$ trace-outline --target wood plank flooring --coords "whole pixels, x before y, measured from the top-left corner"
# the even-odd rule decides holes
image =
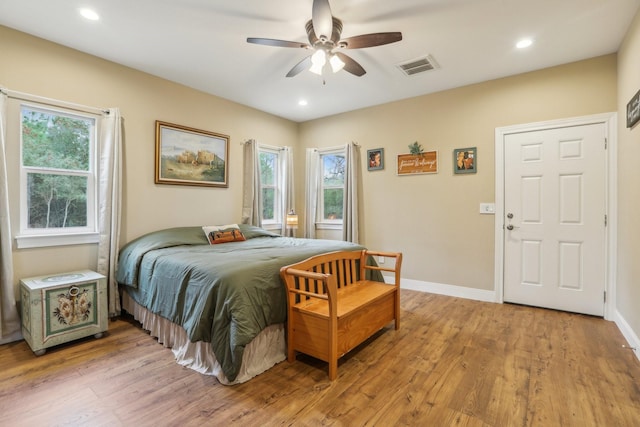
[[[24,341],[0,346],[0,425],[13,426],[230,426],[325,426],[640,426],[640,363],[631,350],[621,347],[626,343],[614,324],[599,318],[506,304],[502,305],[402,290],[401,330],[395,332],[392,324],[340,360],[337,380],[328,382],[326,364],[301,354],[293,365],[285,362],[244,384],[230,387],[176,364],[172,354],[127,316],[110,322],[108,334],[100,340],[89,338],[47,350],[46,355],[36,358]]]

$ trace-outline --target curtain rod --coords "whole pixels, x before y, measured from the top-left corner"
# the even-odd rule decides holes
[[[23,101],[37,102],[55,107],[62,107],[81,112],[100,115],[104,114],[109,115],[109,110],[104,108],[94,107],[63,101],[61,101],[36,95],[26,93],[12,90],[0,87],[0,92],[11,98]]]
[[[274,146],[263,144],[259,144],[253,139],[249,139],[249,140],[242,142],[240,142],[240,145],[245,145],[250,143],[254,143],[254,142],[262,147],[273,150],[283,151],[290,147],[284,146]]]

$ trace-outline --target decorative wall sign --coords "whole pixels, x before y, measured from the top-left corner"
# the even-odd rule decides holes
[[[229,136],[168,123],[156,120],[156,150],[155,183],[160,184],[190,185],[199,186],[228,187],[229,143]]]
[[[629,128],[633,127],[638,121],[640,118],[640,89],[632,98],[627,105],[627,123],[626,127]]]
[[[419,154],[401,154],[397,156],[397,174],[400,175],[424,174],[433,173],[437,173],[438,169],[438,160],[437,151],[426,151]]]
[[[453,163],[454,173],[456,174],[477,173],[477,151],[476,147],[469,147],[471,148],[454,149],[453,154]]]

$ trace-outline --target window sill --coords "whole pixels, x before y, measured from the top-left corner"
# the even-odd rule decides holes
[[[315,226],[317,230],[342,230],[343,226],[342,222],[316,222]]]
[[[282,228],[282,224],[278,223],[263,223],[261,227],[262,228],[266,230],[273,231],[280,231]]]
[[[74,234],[62,234],[54,235],[50,234],[46,235],[19,235],[15,237],[16,243],[18,249],[72,245],[99,243],[99,233],[76,233]]]

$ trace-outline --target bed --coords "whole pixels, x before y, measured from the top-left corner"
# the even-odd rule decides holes
[[[241,224],[236,226],[245,240],[211,245],[202,227],[181,227],[155,231],[133,240],[121,249],[117,270],[117,279],[122,291],[123,308],[164,345],[172,349],[178,363],[202,373],[215,376],[223,384],[233,384],[245,382],[285,359],[286,353],[284,326],[286,315],[286,293],[279,275],[280,268],[318,254],[338,250],[363,250],[363,246],[343,241],[283,237],[258,227]]]

